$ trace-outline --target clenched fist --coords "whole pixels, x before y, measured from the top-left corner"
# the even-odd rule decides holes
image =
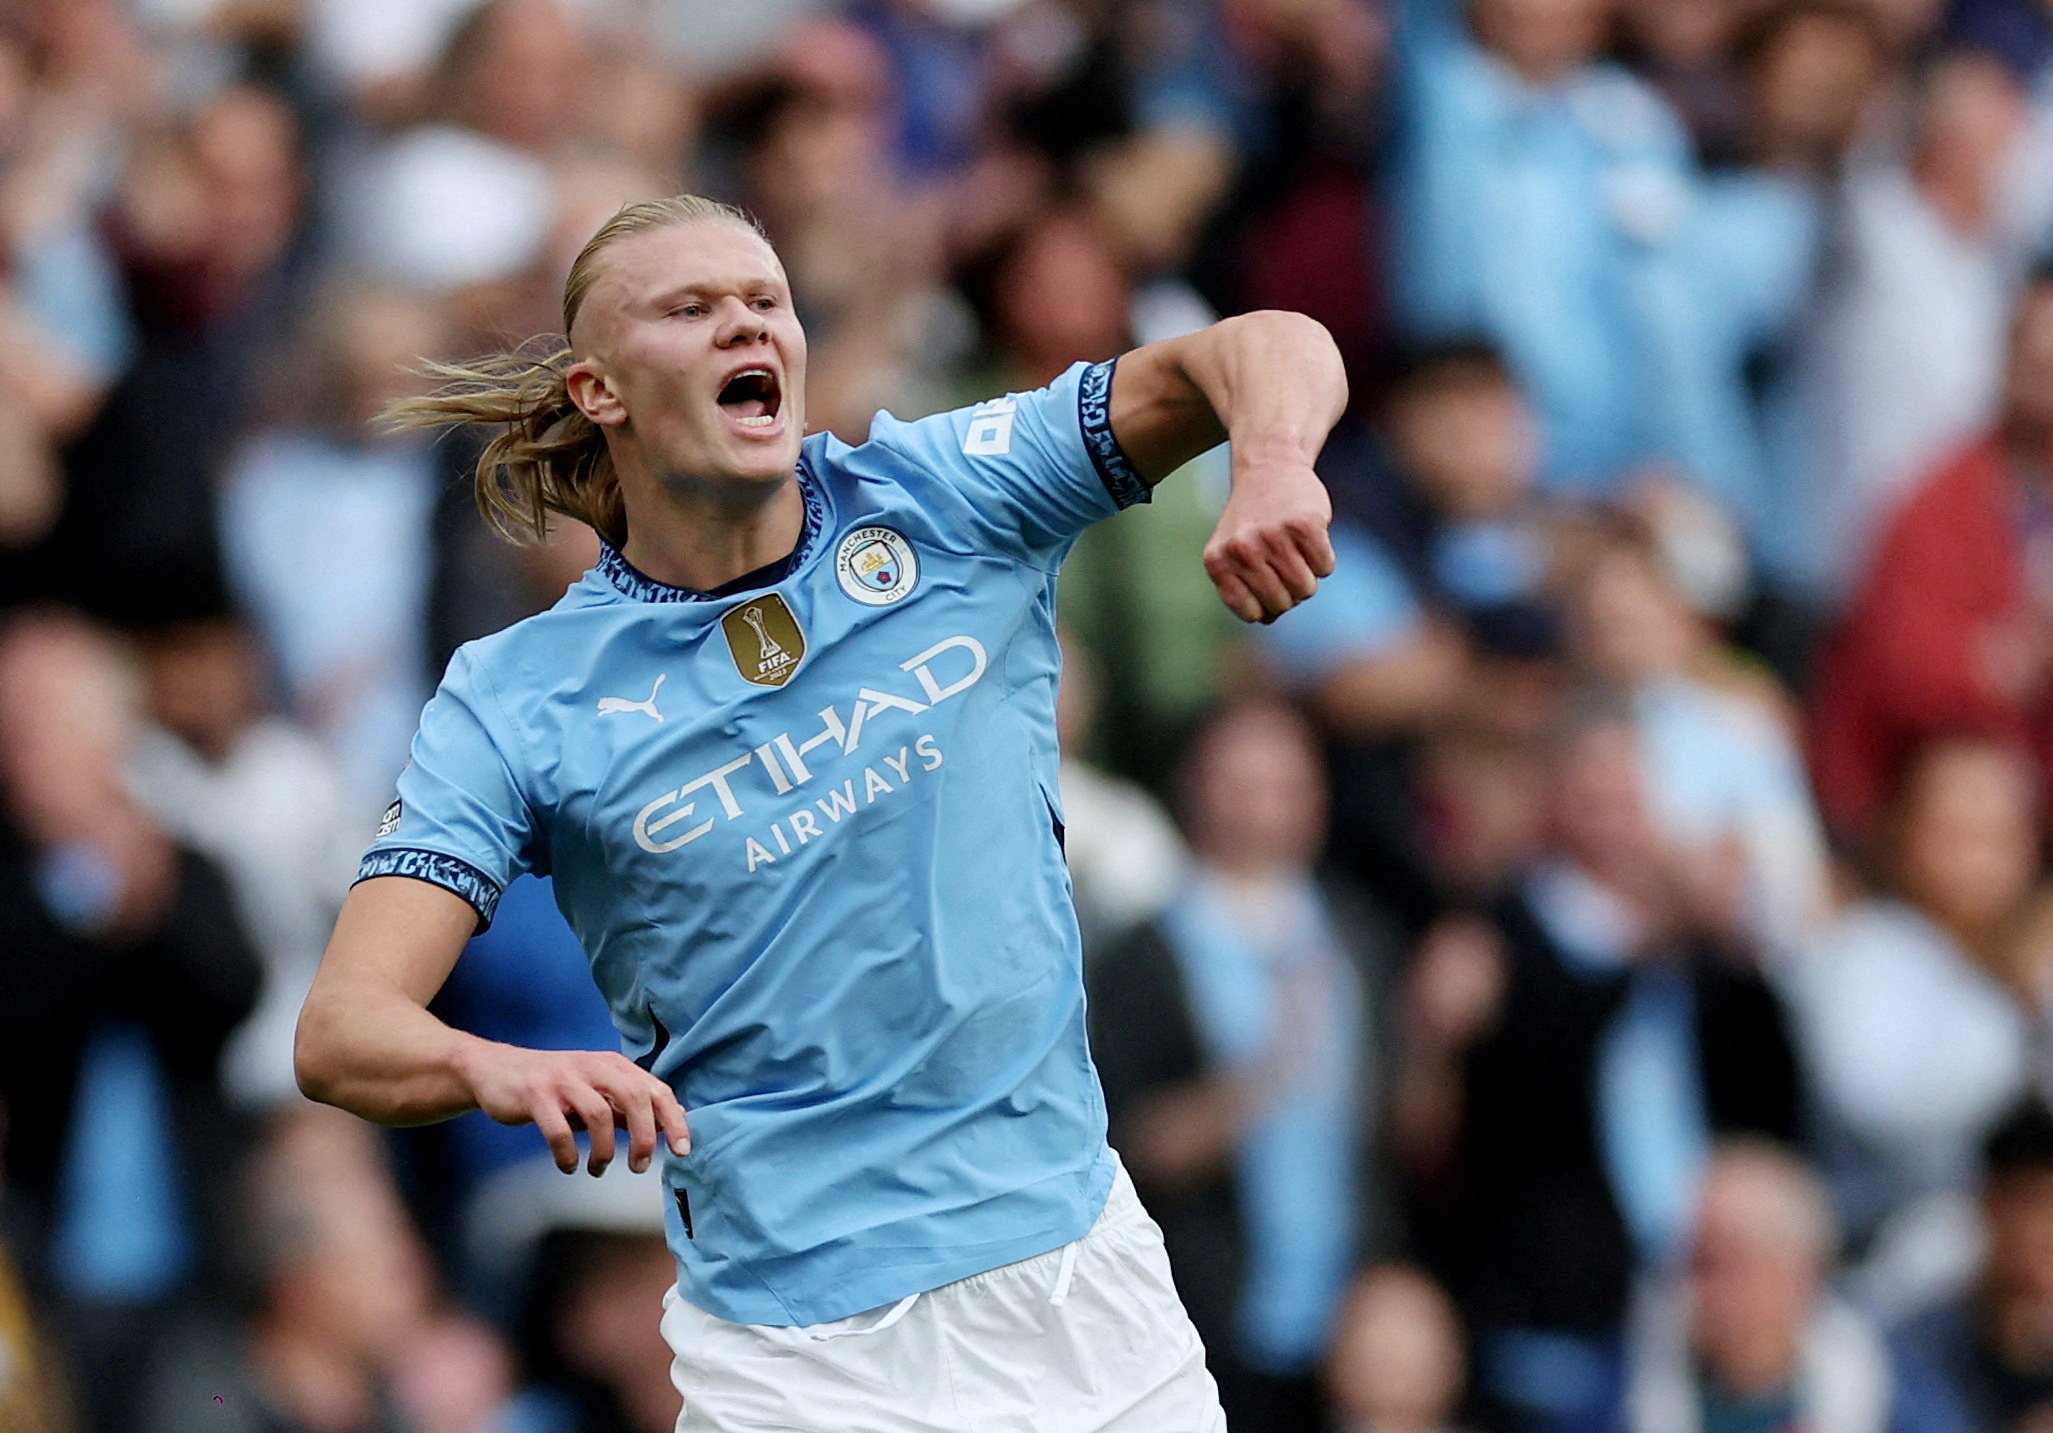
[[[1308,460],[1296,454],[1245,454],[1235,451],[1232,493],[1204,552],[1205,567],[1222,600],[1242,621],[1267,623],[1317,592],[1318,579],[1334,571],[1334,555],[1328,532],[1332,515],[1330,497]]]

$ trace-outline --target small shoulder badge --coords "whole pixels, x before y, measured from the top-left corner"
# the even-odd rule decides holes
[[[836,574],[843,591],[857,602],[873,606],[892,605],[911,593],[918,581],[918,559],[910,543],[899,532],[884,526],[862,526],[851,531],[842,539],[836,554]]]
[[[397,830],[401,822],[403,810],[401,799],[395,798],[385,810],[376,831],[376,837],[381,838],[391,835]]]
[[[806,651],[805,639],[793,613],[780,595],[774,592],[743,602],[723,615],[721,625],[739,674],[750,683],[768,687],[781,687],[794,675]]]

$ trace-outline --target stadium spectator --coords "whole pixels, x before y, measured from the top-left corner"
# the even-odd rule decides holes
[[[1058,735],[1063,749],[1059,780],[1064,823],[1064,845],[1087,955],[1163,908],[1183,882],[1189,853],[1165,810],[1145,788],[1094,763],[1092,747],[1102,677],[1090,653],[1065,635],[1062,639],[1063,673],[1057,708]]]
[[[1435,932],[1412,966],[1398,1080],[1407,1164],[1427,1182],[1418,1199],[1432,1207],[1433,1258],[1443,1265],[1475,1333],[1479,1391],[1516,1427],[1584,1427],[1616,1395],[1620,1335],[1635,1272],[1675,1255],[1685,1237],[1695,1180],[1713,1137],[1741,1133],[1795,1136],[1798,1077],[1780,1006],[1757,972],[1735,955],[1736,915],[1724,893],[1704,890],[1692,866],[1658,834],[1645,789],[1644,761],[1628,711],[1593,704],[1573,712],[1556,740],[1550,785],[1551,839],[1542,858],[1491,916]]]
[[[1763,530],[1762,554],[1777,582],[1829,610],[1858,591],[1893,515],[1936,465],[1987,427],[2003,398],[2003,339],[2025,271],[2053,238],[2053,110],[2035,112],[2017,82],[1997,61],[1965,52],[1937,62],[1917,83],[1908,153],[1868,155],[1843,177],[1834,242],[1839,252],[1795,343],[1773,417],[1778,473],[1777,522]]]
[[[1752,173],[1705,184],[1675,117],[1648,85],[1600,57],[1609,16],[1603,0],[1479,0],[1463,23],[1446,0],[1415,0],[1402,8],[1398,47],[1406,123],[1393,182],[1396,300],[1407,330],[1430,338],[1480,332],[1500,344],[1543,419],[1545,481],[1555,487],[1608,494],[1646,463],[1669,463],[1711,492],[1750,529],[1760,516],[1762,476],[1755,419],[1743,381],[1748,355],[1778,335],[1804,293],[1817,240],[1817,216],[1804,188]]]
[[[2041,576],[2053,503],[2047,484],[2053,472],[2053,266],[2036,270],[2012,311],[2001,411],[1993,431],[1939,465],[1910,493],[1877,546],[1871,569],[1821,658],[1814,702],[1814,774],[1826,820],[1848,837],[1866,834],[1882,808],[1888,777],[1925,739],[1952,731],[1972,730],[2027,744],[2043,763],[2053,759],[2053,705],[2047,682],[2053,674],[2053,601]]]
[[[1372,911],[1315,877],[1327,806],[1315,743],[1304,719],[1286,707],[1253,700],[1223,709],[1199,729],[1184,756],[1182,814],[1194,861],[1190,879],[1160,916],[1093,961],[1089,1007],[1114,1140],[1162,1228],[1176,1276],[1206,1347],[1230,1426],[1258,1433],[1309,1426],[1318,1416],[1317,1372],[1355,1253],[1374,1234],[1382,1200],[1373,1172],[1373,1112],[1381,1085],[1383,971],[1393,955]]]
[[[1416,350],[1397,365],[1375,429],[1350,425],[1330,442],[1321,462],[1342,513],[1333,538],[1344,559],[1323,586],[1320,603],[1286,615],[1258,637],[1263,650],[1319,719],[1328,737],[1335,797],[1334,850],[1356,879],[1413,907],[1428,902],[1435,882],[1420,830],[1411,757],[1415,738],[1459,725],[1485,729],[1542,726],[1554,683],[1558,620],[1549,590],[1560,549],[1557,506],[1533,491],[1537,455],[1535,417],[1494,347],[1464,340]]]
[[[1900,1313],[1965,1280],[1972,1257],[1972,1220],[1966,1208],[1979,1140],[2025,1087],[2043,1024],[2044,989],[2014,988],[2008,980],[2018,925],[2039,881],[2041,813],[2034,770],[2020,752],[1989,740],[1941,739],[1914,753],[1901,776],[1887,829],[1886,882],[1877,893],[1848,907],[1790,971],[1792,996],[1816,1099],[1821,1146],[1842,1220],[1868,1259],[1869,1293]]]
[[[1978,1428],[2025,1429],[2037,1427],[2053,1410],[2053,1246],[2053,1117],[2040,1094],[2021,1098],[1990,1131],[1981,1149],[1980,1219],[1985,1247],[1978,1276],[1964,1292],[1918,1314],[1901,1329],[1901,1341],[1925,1357],[1946,1379]]]
[[[119,619],[208,614],[223,600],[212,482],[250,409],[257,379],[302,297],[312,258],[305,142],[298,118],[279,93],[253,85],[236,85],[212,94],[179,124],[136,136],[106,220],[136,332],[134,354],[92,421],[65,451],[66,502],[37,563],[45,590]]]
[[[167,624],[147,634],[142,651],[150,720],[137,739],[128,772],[137,798],[166,832],[215,863],[229,882],[240,918],[264,966],[260,1006],[237,1031],[223,1059],[223,1085],[241,1105],[267,1107],[297,1099],[291,1064],[292,1031],[337,909],[337,889],[351,874],[369,823],[347,797],[339,768],[308,733],[285,718],[268,713],[262,663],[253,634],[239,621],[225,618]]]
[[[7,996],[0,1003],[0,1109],[5,1109],[4,1184],[40,1306],[64,1313],[67,1345],[78,1367],[128,1367],[172,1299],[218,1279],[229,1237],[223,1183],[244,1131],[224,1107],[217,1071],[224,1042],[256,1002],[260,969],[237,920],[229,889],[214,866],[170,837],[127,792],[123,775],[139,717],[134,675],[111,640],[79,619],[45,615],[19,618],[0,632],[0,958]],[[120,1427],[131,1388],[118,1379],[82,1385],[94,1427]]]
[[[245,1163],[239,1211],[240,1253],[249,1306],[227,1317],[208,1312],[188,1319],[153,1349],[134,1427],[145,1433],[185,1433],[202,1426],[242,1433],[449,1433],[480,1429],[511,1398],[510,1362],[497,1344],[464,1339],[459,1330],[470,1326],[437,1313],[429,1255],[405,1215],[373,1132],[324,1111],[301,1109],[279,1120]],[[423,1404],[408,1408],[398,1397],[401,1386],[412,1389]],[[460,1394],[471,1405],[469,1417],[451,1417]]]
[[[1356,1278],[1341,1309],[1324,1375],[1331,1411],[1330,1433],[1456,1433],[1455,1417],[1462,1404],[1468,1370],[1464,1337],[1451,1299],[1426,1273],[1413,1267],[1387,1264],[1372,1267]]]
[[[222,538],[232,590],[261,633],[288,708],[316,734],[344,772],[347,799],[368,818],[376,812],[406,755],[419,702],[431,678],[425,614],[433,564],[431,518],[441,472],[426,442],[416,436],[380,434],[371,422],[386,402],[419,386],[407,369],[415,354],[437,351],[440,335],[430,313],[390,292],[346,286],[324,296],[306,320],[296,363],[275,391],[291,405],[240,445],[224,473],[219,500]]]
[[[1825,915],[1828,903],[1826,852],[1786,699],[1724,655],[1710,626],[1678,589],[1652,535],[1627,520],[1592,538],[1569,599],[1574,650],[1586,675],[1629,705],[1648,766],[1647,790],[1665,838],[1695,852],[1705,867],[1729,867],[1742,883],[1743,925],[1749,943],[1771,957],[1785,957]]]
[[[528,1383],[513,1411],[521,1433],[671,1433],[678,1424],[679,1396],[670,1378],[671,1355],[651,1314],[669,1306],[675,1267],[664,1244],[661,1220],[662,1192],[652,1179],[615,1169],[593,1187],[584,1183],[566,1188],[546,1177],[532,1181],[519,1237],[528,1279],[520,1328]]]
[[[1801,1428],[1819,1433],[1967,1433],[1972,1426],[1934,1373],[1922,1363],[1892,1351],[1874,1325],[1829,1289],[1836,1234],[1823,1186],[1794,1154],[1765,1142],[1741,1141],[1715,1150],[1703,1173],[1687,1276],[1651,1298],[1636,1320],[1628,1350],[1628,1379],[1617,1426],[1632,1433],[1709,1433],[1713,1430]]]

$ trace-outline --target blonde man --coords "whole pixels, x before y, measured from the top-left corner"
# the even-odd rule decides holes
[[[505,531],[535,536],[555,512],[592,524],[604,541],[601,562],[550,611],[460,650],[424,716],[411,763],[342,914],[300,1026],[297,1069],[308,1094],[386,1124],[420,1123],[471,1109],[538,1128],[567,1173],[585,1129],[596,1174],[625,1142],[633,1168],[662,1155],[678,1281],[664,1317],[688,1428],[1203,1430],[1220,1426],[1212,1384],[1149,1221],[1105,1142],[1103,1102],[1085,1044],[1079,954],[1056,797],[1054,575],[1076,535],[1221,438],[1234,440],[1235,488],[1205,560],[1225,602],[1245,620],[1269,619],[1309,596],[1331,565],[1327,499],[1310,465],[1346,398],[1339,357],[1322,329],[1298,315],[1256,314],[1064,374],[1047,388],[909,424],[883,415],[862,447],[804,433],[805,341],[778,258],[745,214],[686,196],[630,206],[594,235],[568,276],[563,350],[450,369],[441,394],[401,408],[403,422],[498,424],[478,471],[482,506]],[[506,883],[522,871],[549,872],[618,1024],[625,1054],[542,1052],[483,1042],[444,1026],[425,1007]]]

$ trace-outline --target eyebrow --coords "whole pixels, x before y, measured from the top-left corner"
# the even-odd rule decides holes
[[[785,281],[776,275],[765,272],[747,277],[732,277],[717,279],[696,279],[677,284],[661,290],[649,301],[651,306],[660,309],[667,308],[684,298],[718,293],[769,290],[781,293],[786,289]]]

